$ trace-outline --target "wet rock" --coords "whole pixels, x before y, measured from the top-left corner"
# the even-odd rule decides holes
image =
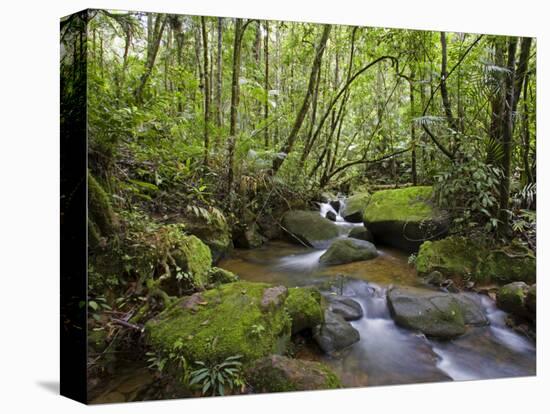
[[[340,381],[334,372],[325,365],[318,362],[293,359],[278,355],[272,355],[255,362],[247,371],[245,375],[249,383],[256,392],[278,392],[333,389],[341,387]]]
[[[345,349],[360,339],[359,332],[348,322],[341,316],[327,309],[324,313],[324,322],[316,327],[315,327],[313,337],[323,351],[327,353],[331,353]]]
[[[411,252],[416,251],[421,245],[423,240],[444,236],[448,229],[447,215],[435,208],[431,200],[432,196],[432,188],[428,186],[419,186],[400,189],[382,190],[373,194],[364,210],[363,220],[367,228],[371,231],[375,238],[386,244]]]
[[[426,282],[432,285],[437,286],[441,286],[445,279],[441,272],[437,271],[432,271],[426,278]]]
[[[371,198],[371,194],[367,192],[356,194],[350,197],[346,200],[341,213],[342,216],[346,221],[354,223],[361,223],[363,220],[363,213]]]
[[[292,321],[292,333],[300,332],[306,329],[311,329],[323,322],[323,310],[321,304],[321,294],[316,288],[310,287],[299,287],[289,289],[288,297],[285,302],[285,307]]]
[[[304,244],[311,247],[321,245],[325,242],[338,236],[338,228],[333,222],[321,216],[318,212],[310,211],[295,210],[287,212],[283,217],[282,222],[283,229],[287,232],[289,240],[297,244]]]
[[[459,293],[460,291],[455,285],[452,279],[446,279],[441,283],[441,287],[445,289],[447,292],[454,293]]]
[[[378,256],[376,248],[372,243],[356,239],[346,238],[348,239],[341,239],[334,241],[327,251],[320,257],[319,262],[325,265],[334,265],[347,263],[364,260],[369,260]]]
[[[326,214],[326,218],[334,222],[335,222],[337,217],[335,213],[332,211],[328,211]]]
[[[347,236],[351,238],[372,242],[373,241],[373,237],[371,233],[367,228],[363,227],[354,227]]]
[[[340,200],[333,200],[329,202],[329,203],[333,209],[337,212],[339,212],[340,208],[341,208],[341,204]]]
[[[333,312],[342,316],[346,321],[350,321],[360,319],[363,315],[363,311],[361,305],[357,302],[351,298],[337,295],[327,295],[328,306],[329,310]]]
[[[523,317],[528,316],[529,312],[526,306],[526,298],[529,288],[527,284],[523,282],[514,282],[503,286],[498,290],[496,298],[497,300],[497,306],[503,310],[516,316]]]
[[[465,295],[426,291],[410,288],[391,288],[387,294],[388,304],[393,317],[397,324],[403,327],[420,331],[429,336],[448,339],[461,335],[466,332],[466,325],[486,325],[488,321],[480,305]]]

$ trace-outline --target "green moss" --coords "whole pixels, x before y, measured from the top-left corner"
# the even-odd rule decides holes
[[[211,267],[209,275],[209,282],[215,284],[231,283],[239,280],[239,277],[235,274],[225,269],[216,267]]]
[[[534,254],[526,247],[515,245],[509,246],[505,249],[492,249],[484,242],[457,236],[452,236],[441,240],[424,242],[421,246],[416,261],[416,270],[421,275],[425,275],[437,270],[447,277],[457,276],[483,283],[491,282],[500,283],[508,283],[514,281],[524,281],[532,284],[536,278],[536,260]]]
[[[323,310],[321,304],[321,295],[317,289],[307,287],[309,288],[291,288],[285,303],[285,307],[292,320],[292,333],[296,333],[306,329],[311,328],[323,322]]]
[[[221,215],[211,216],[210,221],[207,221],[203,216],[196,216],[191,219],[185,220],[185,228],[187,232],[193,234],[199,238],[210,247],[211,252],[214,263],[216,263],[233,247],[231,231],[225,218]]]
[[[370,260],[376,258],[378,255],[376,248],[372,243],[358,239],[349,238],[345,239],[340,239],[335,241],[324,254],[320,257],[319,262],[325,265],[335,265],[348,263],[358,261]]]
[[[291,321],[283,306],[266,309],[262,308],[261,303],[265,290],[271,285],[261,283],[237,282],[221,285],[217,288],[183,298],[146,325],[146,332],[149,343],[156,349],[169,352],[180,342],[180,352],[189,361],[200,361],[219,362],[232,355],[242,355],[244,362],[252,361],[266,355],[284,350],[290,337]]]
[[[346,199],[344,209],[341,215],[346,218],[351,217],[357,215],[360,223],[362,214],[369,202],[372,196],[370,193],[366,192],[364,193],[358,193]]]
[[[193,235],[182,235],[176,243],[175,248],[172,253],[177,265],[191,276],[194,286],[201,287],[205,285],[208,281],[209,272],[211,268],[212,259],[210,249],[200,239]]]
[[[526,299],[529,288],[528,285],[523,282],[513,282],[501,287],[497,293],[497,304],[500,308],[517,316],[525,316],[529,313],[526,307]]]
[[[92,236],[97,238],[100,236],[108,237],[115,232],[115,227],[116,219],[108,195],[96,179],[88,171],[88,220],[92,223],[92,227],[96,233]]]
[[[417,222],[431,218],[438,213],[431,204],[432,190],[431,186],[420,186],[401,189],[382,190],[373,194],[364,211],[364,222],[402,221]]]
[[[464,237],[452,236],[438,241],[428,241],[423,243],[420,248],[416,261],[416,269],[419,274],[425,275],[437,270],[447,277],[457,275],[477,277],[478,267],[480,263],[487,251]]]

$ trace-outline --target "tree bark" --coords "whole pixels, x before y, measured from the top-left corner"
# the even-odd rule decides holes
[[[210,143],[209,131],[210,113],[210,85],[209,66],[208,43],[208,39],[206,27],[206,20],[204,16],[201,16],[201,27],[203,46],[204,83],[204,164],[208,166],[208,159]]]
[[[222,70],[223,62],[223,55],[222,51],[223,41],[223,18],[220,16],[217,20],[217,73],[216,96],[216,120],[218,131],[218,141],[221,141],[221,128],[223,124],[222,105],[222,100],[223,74]]]
[[[269,127],[268,123],[269,111],[269,23],[266,19],[265,24],[265,28],[266,32],[264,44],[264,59],[265,63],[264,86],[265,91],[264,114],[264,146],[266,150],[269,149]]]

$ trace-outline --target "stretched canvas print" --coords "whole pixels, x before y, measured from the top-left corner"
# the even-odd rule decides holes
[[[62,231],[61,323],[62,341],[61,394],[92,404],[164,399],[531,376],[536,374],[536,39],[501,35],[458,33],[109,10],[86,10],[61,19],[61,180]]]

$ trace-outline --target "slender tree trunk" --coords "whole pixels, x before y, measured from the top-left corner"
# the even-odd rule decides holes
[[[265,71],[264,80],[265,98],[264,107],[264,146],[266,150],[269,149],[269,127],[268,123],[269,111],[269,23],[266,19],[265,24],[266,35],[265,33],[264,50]]]
[[[445,32],[441,32],[440,37],[442,53],[441,72],[441,76],[440,89],[441,95],[446,117],[450,128],[451,128],[455,131],[458,131],[458,127],[456,121],[453,116],[452,112],[452,108],[447,88],[446,80],[448,75],[447,72],[447,49],[446,36]]]
[[[204,76],[204,164],[208,166],[208,159],[210,143],[209,131],[210,111],[210,83],[209,64],[208,39],[206,27],[206,20],[203,15],[201,18],[201,26],[203,45],[203,54]]]
[[[219,17],[217,20],[217,73],[216,96],[216,111],[217,113],[216,120],[218,131],[218,141],[221,142],[222,136],[221,128],[223,124],[222,101],[223,74],[222,70],[223,62],[223,55],[222,51],[223,43],[223,18]]]
[[[162,14],[158,14],[154,26],[154,31],[151,35],[151,46],[147,58],[146,66],[135,92],[135,97],[137,102],[142,104],[144,89],[154,67],[166,22],[166,17]]]
[[[529,158],[530,144],[529,116],[528,101],[528,86],[529,78],[528,74],[526,74],[523,87],[523,115],[522,113],[523,131],[522,135],[523,141],[523,149],[522,153],[523,163],[525,178],[525,184],[529,184],[534,183],[534,178],[530,166]]]
[[[274,159],[272,166],[272,174],[275,175],[282,165],[287,156],[291,152],[301,127],[309,108],[314,89],[315,79],[319,71],[323,55],[330,32],[332,26],[328,25],[324,25],[322,36],[317,46],[313,63],[309,79],[308,86],[302,105],[293,125],[292,129],[283,146],[281,147],[280,152],[286,154],[285,158],[279,157]]]
[[[414,79],[415,75],[414,72],[411,72],[409,82],[410,107],[411,125],[411,177],[413,185],[416,186],[417,184],[417,170],[416,147],[416,135],[414,118],[415,116],[414,93]]]

